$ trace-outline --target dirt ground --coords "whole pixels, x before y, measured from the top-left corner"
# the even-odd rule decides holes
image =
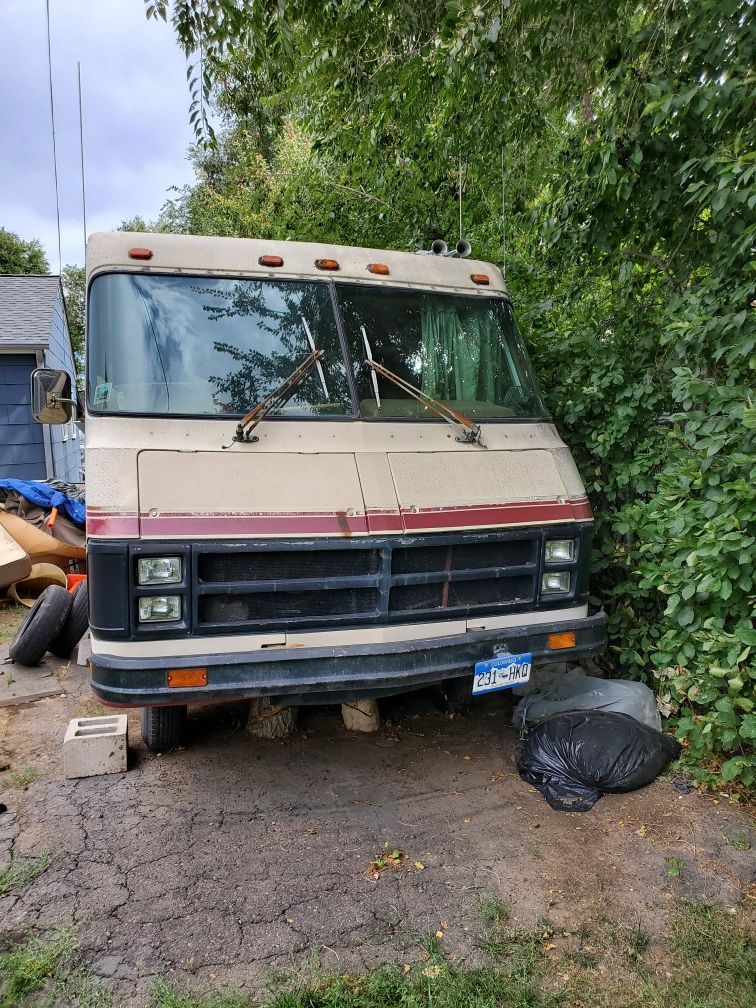
[[[448,954],[474,962],[481,925],[480,903],[493,894],[512,906],[514,920],[531,925],[540,915],[565,925],[605,911],[616,921],[645,927],[661,940],[675,896],[724,905],[743,918],[753,906],[753,817],[723,797],[679,793],[667,778],[634,795],[604,797],[589,814],[557,814],[516,774],[517,735],[509,725],[510,697],[486,697],[462,713],[444,712],[428,691],[383,702],[384,727],[377,736],[347,733],[336,709],[303,710],[296,734],[287,742],[260,741],[245,732],[245,705],[207,707],[192,715],[190,746],[167,756],[149,755],[141,742],[137,714],[130,715],[130,767],[126,774],[68,782],[62,772],[62,737],[69,717],[100,713],[87,686],[87,671],[72,665],[60,674],[65,695],[0,710],[0,746],[10,755],[10,767],[0,774],[0,867],[13,859],[57,853],[41,876],[0,898],[0,935],[72,923],[86,961],[115,986],[119,1004],[142,1008],[157,975],[188,984],[223,983],[259,991],[273,970],[297,971],[317,959],[326,969],[351,970],[415,958],[426,934],[441,931]],[[401,865],[372,872],[370,862],[388,850],[402,851]]]

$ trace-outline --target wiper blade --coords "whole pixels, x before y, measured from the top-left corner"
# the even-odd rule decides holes
[[[275,389],[257,403],[239,423],[233,440],[243,442],[256,442],[260,439],[252,433],[259,423],[274,410],[284,405],[291,397],[308,372],[318,364],[324,355],[323,349],[314,349],[291,374]]]
[[[417,388],[377,362],[372,357],[365,361],[365,365],[392,382],[448,423],[463,430],[455,439],[459,443],[476,444],[481,447],[486,447],[480,439],[480,427],[473,421],[444,402],[433,397]]]

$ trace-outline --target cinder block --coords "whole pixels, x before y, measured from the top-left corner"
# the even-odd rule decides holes
[[[69,723],[64,740],[64,771],[66,778],[78,778],[91,776],[125,772],[127,768],[127,716],[119,714],[96,717],[72,719]]]

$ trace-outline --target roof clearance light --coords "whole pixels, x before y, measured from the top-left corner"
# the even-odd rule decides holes
[[[282,257],[277,255],[261,255],[258,259],[258,264],[262,266],[275,267],[280,267],[284,265],[284,261]]]
[[[319,258],[321,259],[316,259],[314,263],[317,268],[323,270],[330,270],[335,271],[341,269],[338,260],[327,258]]]
[[[129,249],[128,254],[129,258],[141,260],[148,260],[152,258],[153,254],[152,250],[142,247],[136,247]]]
[[[489,276],[485,274],[479,273],[475,273],[470,275],[470,279],[476,284],[481,285],[489,285],[490,281]]]
[[[389,266],[383,263],[370,263],[367,267],[368,271],[374,274],[381,275],[390,275],[390,270]]]

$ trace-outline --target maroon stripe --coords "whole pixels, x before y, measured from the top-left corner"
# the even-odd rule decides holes
[[[159,516],[97,513],[90,510],[87,514],[87,533],[91,536],[135,536],[142,535],[173,537],[210,536],[299,535],[346,535],[477,527],[490,527],[588,519],[592,519],[592,511],[586,497],[569,501],[540,501],[483,505],[465,505],[442,508],[394,511],[383,509],[368,510],[365,515],[348,516],[341,513],[268,513],[222,514],[168,513]]]

